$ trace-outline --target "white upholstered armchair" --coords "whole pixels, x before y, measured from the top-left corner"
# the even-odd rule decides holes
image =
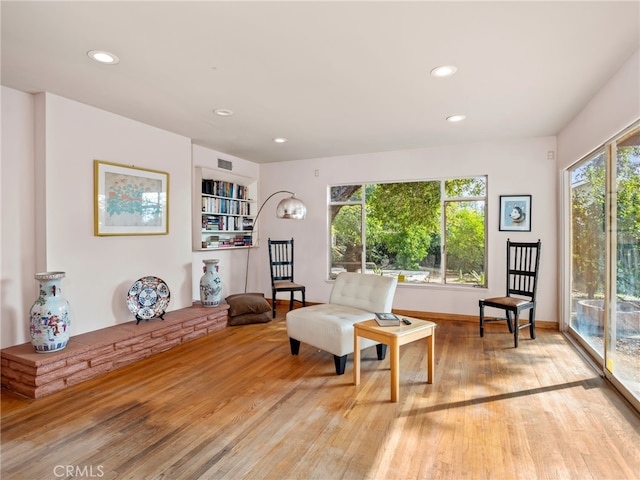
[[[373,319],[376,312],[391,312],[393,300],[397,284],[397,278],[377,275],[343,272],[338,275],[333,286],[328,303],[310,306],[289,311],[286,316],[287,332],[290,340],[291,354],[298,355],[301,342],[311,345],[334,355],[336,374],[341,375],[345,370],[347,355],[353,353],[354,343],[353,323]],[[377,344],[378,360],[384,359],[387,345]],[[362,349],[376,344],[373,340],[361,339]]]

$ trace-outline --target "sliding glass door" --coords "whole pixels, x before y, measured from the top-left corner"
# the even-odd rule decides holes
[[[615,176],[611,198],[612,224],[611,253],[615,268],[611,286],[612,293],[610,302],[611,320],[610,329],[612,338],[606,364],[608,370],[627,387],[636,398],[640,400],[640,128],[611,145],[611,155],[615,163]]]
[[[569,329],[601,365],[604,373],[636,402],[640,402],[640,128],[636,128],[609,143],[570,169],[571,246],[570,311]]]
[[[571,287],[571,310],[570,326],[600,358],[604,358],[604,319],[605,297],[605,246],[606,242],[605,227],[605,198],[606,156],[603,148],[571,170],[571,266],[572,270]]]

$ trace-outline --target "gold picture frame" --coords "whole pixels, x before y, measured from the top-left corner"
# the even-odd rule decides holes
[[[94,235],[98,236],[153,235],[166,235],[169,231],[168,209],[169,205],[169,173],[160,171],[95,160],[94,165]]]

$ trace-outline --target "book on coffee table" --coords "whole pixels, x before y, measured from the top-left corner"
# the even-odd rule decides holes
[[[375,313],[375,320],[379,326],[400,326],[400,319],[395,314],[391,313]]]

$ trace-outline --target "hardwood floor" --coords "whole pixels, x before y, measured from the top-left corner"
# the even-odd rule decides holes
[[[290,356],[283,309],[274,323],[231,327],[39,400],[26,400],[9,392],[2,391],[1,460],[2,479],[102,478],[107,479],[602,479],[639,479],[640,471],[640,418],[603,379],[596,374],[559,332],[538,328],[538,338],[532,342],[524,330],[518,350],[513,348],[513,338],[502,324],[488,325],[484,339],[479,338],[477,324],[454,321],[437,321],[435,383],[426,385],[425,348],[423,342],[401,346],[399,403],[389,403],[389,359],[377,361],[374,347],[363,351],[361,385],[353,386],[351,355],[344,376],[335,376],[333,357],[303,343],[299,356]]]

